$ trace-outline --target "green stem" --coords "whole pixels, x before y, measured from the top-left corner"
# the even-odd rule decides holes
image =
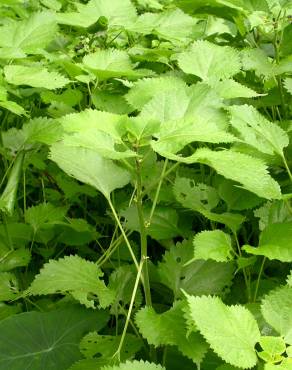
[[[138,270],[134,286],[130,303],[128,313],[126,319],[125,325],[122,333],[120,342],[117,350],[113,356],[114,357],[118,356],[117,357],[120,362],[120,354],[125,338],[127,330],[130,320],[135,300],[140,278],[141,278],[143,266],[145,260],[142,259],[138,267]]]
[[[151,210],[150,215],[148,221],[149,226],[150,226],[155,210],[157,203],[160,191],[165,174],[168,163],[168,159],[166,159],[164,163],[164,164],[159,181],[157,189],[155,195]]]
[[[266,257],[264,257],[260,268],[259,274],[257,280],[254,296],[254,297],[253,301],[256,302],[256,300],[257,296],[260,283],[260,281],[263,271],[266,260]]]
[[[242,269],[245,283],[247,291],[248,300],[249,302],[251,301],[251,297],[250,284],[249,280],[247,276],[246,268],[244,268]],[[234,233],[233,232],[236,243],[238,251],[239,256],[240,256],[241,258],[242,254],[240,246],[236,233]]]
[[[147,306],[151,306],[152,304],[150,286],[148,269],[147,256],[147,235],[144,215],[143,211],[142,190],[141,167],[139,159],[136,160],[137,180],[137,191],[136,195],[137,209],[139,221],[140,231],[141,255],[141,261],[145,261],[143,272],[144,289],[146,304]]]
[[[113,214],[119,228],[124,238],[126,244],[128,248],[130,254],[137,269],[137,270],[139,269],[139,265],[137,260],[130,243],[127,237],[123,227],[116,212],[111,200],[109,196],[107,199]]]
[[[284,155],[283,154],[282,158],[284,165],[286,169],[291,182],[292,182],[292,174],[290,170],[289,166],[286,159]]]

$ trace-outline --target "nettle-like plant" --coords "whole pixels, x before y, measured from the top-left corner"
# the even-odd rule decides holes
[[[292,368],[292,195],[291,153],[292,53],[292,3],[288,0],[135,0],[93,0],[87,1],[45,0],[29,1],[0,1],[0,31],[1,187],[0,208],[2,220],[0,230],[0,370],[132,370],[172,369],[231,370],[241,369],[288,370]]]

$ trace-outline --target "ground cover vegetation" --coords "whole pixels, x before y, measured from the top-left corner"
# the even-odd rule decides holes
[[[0,370],[174,370],[178,369],[225,370],[247,369],[292,370],[292,210],[290,201],[292,194],[291,156],[292,50],[292,0],[79,0],[0,0],[0,7],[0,167],[1,171],[0,208]]]

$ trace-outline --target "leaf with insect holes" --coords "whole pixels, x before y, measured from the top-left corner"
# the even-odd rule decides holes
[[[76,147],[65,146],[63,142],[52,145],[50,152],[50,159],[57,163],[60,168],[70,176],[80,181],[92,186],[98,190],[108,199],[109,199],[111,191],[124,186],[130,181],[131,177],[130,173],[123,169],[113,162],[100,156],[99,154],[92,150]]]
[[[35,66],[27,67],[29,66],[15,65],[6,65],[4,68],[4,73],[6,81],[14,85],[25,85],[38,88],[43,88],[51,90],[61,88],[68,84],[70,80],[63,76],[58,72],[54,71],[50,73],[47,68]]]
[[[205,40],[200,40],[194,42],[189,51],[179,54],[178,59],[178,66],[186,73],[195,75],[206,81],[211,80],[227,79],[240,72],[241,66],[239,52],[228,46],[220,46]]]
[[[187,296],[188,303],[191,317],[199,330],[211,347],[224,361],[240,368],[250,368],[255,366],[257,362],[255,347],[260,338],[260,332],[256,321],[250,311],[242,306],[228,306],[223,303],[220,298],[208,296],[197,297],[191,296]]]
[[[95,308],[94,298],[98,298],[100,306],[104,308],[109,306],[112,302],[114,298],[114,292],[107,288],[103,280],[99,279],[103,276],[103,274],[99,267],[94,263],[86,260],[76,255],[75,256],[71,255],[57,260],[51,260],[47,263],[44,266],[36,276],[30,286],[25,292],[26,295],[37,295],[60,294],[70,293],[73,297],[88,308]]]

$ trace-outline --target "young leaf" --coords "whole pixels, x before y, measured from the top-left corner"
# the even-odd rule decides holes
[[[274,223],[267,226],[262,232],[260,236],[259,245],[257,248],[246,246],[245,245],[243,249],[247,252],[256,255],[262,255],[270,259],[275,259],[279,260],[283,262],[292,262],[292,222],[287,222],[285,223]]]
[[[227,306],[217,297],[204,296],[200,297],[188,296],[187,298],[191,317],[201,333],[205,338],[212,348],[223,360],[232,365],[242,368],[250,368],[255,366],[257,362],[257,358],[255,348],[255,344],[260,340],[260,332],[256,321],[250,312],[245,308],[241,306]]]
[[[108,315],[102,311],[86,310],[82,308],[72,306],[62,310],[46,312],[27,312],[12,316],[0,322],[0,366],[2,369],[17,370],[23,369],[32,370],[62,370],[66,369],[74,362],[81,358],[81,354],[77,349],[80,341],[85,332],[92,330],[100,330],[106,323],[108,319]]]
[[[104,275],[95,263],[83,259],[77,255],[74,256],[66,256],[56,261],[52,260],[46,263],[25,293],[29,295],[42,295],[62,293],[69,293],[82,304],[89,308],[95,308],[94,297],[98,298],[101,307],[108,307],[114,299],[113,292],[108,289],[100,278]]]
[[[167,311],[161,314],[157,314],[152,307],[146,307],[137,312],[135,320],[138,327],[143,337],[147,339],[148,343],[156,347],[166,345],[175,345],[184,355],[192,360],[195,364],[200,364],[207,350],[207,345],[201,336],[197,333],[192,333],[187,336],[187,332],[183,309],[185,303],[181,301],[174,304],[174,306]]]
[[[60,168],[69,175],[80,181],[92,186],[101,192],[106,198],[110,198],[110,193],[115,189],[125,186],[130,180],[131,176],[128,172],[120,167],[110,160],[105,159],[95,152],[91,150],[78,147],[74,147],[66,146],[62,143],[58,143],[51,146],[50,159],[57,163]]]
[[[203,231],[197,234],[194,238],[193,244],[195,249],[194,250],[194,259],[204,259],[202,260],[212,259],[218,262],[226,262],[232,258],[232,250],[231,239],[229,235],[220,230],[214,230],[210,231]]]
[[[219,46],[208,41],[199,40],[194,42],[194,43],[189,51],[181,53],[178,57],[178,66],[186,73],[195,75],[206,81],[211,80],[227,79],[233,76],[239,72],[241,68],[239,53],[234,49],[228,46]]]
[[[267,323],[273,327],[280,335],[284,337],[285,342],[292,345],[292,309],[291,311],[292,303],[292,287],[286,286],[281,287],[281,288],[274,290],[267,295],[263,300],[261,305],[261,309],[263,316]]]
[[[46,68],[42,67],[37,67],[33,66],[31,67],[19,65],[6,65],[4,68],[4,72],[6,81],[12,84],[17,85],[25,85],[33,87],[44,88],[51,90],[64,87],[66,85],[71,81],[64,77],[60,73],[56,72],[49,72]]]

